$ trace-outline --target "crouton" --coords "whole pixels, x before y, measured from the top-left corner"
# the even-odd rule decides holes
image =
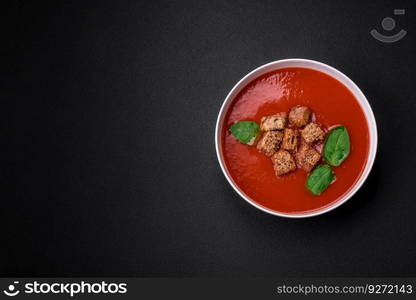
[[[295,170],[296,169],[296,165],[295,161],[292,156],[288,151],[282,150],[280,150],[272,156],[271,159],[273,163],[274,170],[277,176],[280,176],[288,173]]]
[[[293,129],[287,128],[284,131],[283,138],[281,146],[281,148],[289,151],[294,152],[297,150],[298,138],[298,131]]]
[[[316,164],[321,158],[321,154],[313,148],[308,145],[309,144],[303,143],[302,143],[300,147],[298,152],[296,154],[296,160],[299,166],[305,170],[306,172],[310,172]]]
[[[260,128],[262,131],[281,130],[285,128],[287,118],[287,114],[286,112],[282,112],[274,115],[262,117],[261,121]]]
[[[308,107],[304,106],[296,106],[291,109],[289,113],[289,122],[292,126],[300,128],[308,124],[311,117],[311,111]]]
[[[283,133],[280,131],[268,131],[263,134],[263,135],[257,144],[257,149],[261,152],[268,156],[272,156],[276,151],[278,151],[280,145],[283,137]]]
[[[305,142],[309,144],[314,144],[312,143],[323,141],[325,134],[325,133],[320,127],[320,126],[315,123],[312,122],[307,125],[301,130],[301,135]]]

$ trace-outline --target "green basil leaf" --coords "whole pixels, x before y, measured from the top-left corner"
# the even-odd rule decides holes
[[[232,135],[238,140],[242,143],[250,145],[253,145],[256,138],[258,134],[260,129],[259,125],[255,122],[249,121],[239,121],[231,126],[230,129]]]
[[[330,166],[328,165],[319,165],[321,166],[316,167],[309,175],[306,182],[306,187],[311,193],[315,195],[319,195],[331,184],[335,177],[333,172]]]
[[[345,126],[340,126],[335,128],[330,131],[326,140],[323,151],[324,160],[328,163],[333,166],[339,166],[348,156],[350,152],[350,140],[348,132]]]

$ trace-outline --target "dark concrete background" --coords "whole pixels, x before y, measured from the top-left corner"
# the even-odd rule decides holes
[[[416,33],[414,1],[274,1],[91,1],[65,2],[12,1],[2,11],[5,15],[3,47],[1,131],[3,141],[2,169],[0,275],[7,276],[416,276],[415,157],[415,44]],[[279,59],[296,57],[314,59],[334,66],[354,80],[367,96],[374,110],[379,128],[379,150],[373,172],[359,193],[343,206],[324,216],[300,220],[282,219],[256,210],[240,198],[227,183],[217,163],[214,145],[214,126],[219,109],[226,94],[242,76],[262,64]],[[406,16],[396,16],[397,29],[408,29],[408,35],[396,44],[383,44],[371,38],[369,31],[374,27],[383,33],[380,23],[385,16],[393,16],[393,8],[406,8]]]

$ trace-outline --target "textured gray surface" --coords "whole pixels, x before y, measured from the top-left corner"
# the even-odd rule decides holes
[[[107,1],[62,3],[14,2],[9,12],[5,49],[13,52],[7,67],[13,72],[5,78],[6,87],[2,92],[6,105],[2,112],[5,146],[2,171],[3,191],[1,212],[2,238],[0,274],[13,276],[416,276],[416,234],[414,170],[416,166],[414,131],[415,107],[414,79],[416,66],[414,6],[413,1],[401,1],[399,7],[388,1],[195,1],[171,2],[149,1]],[[216,117],[225,95],[241,77],[259,65],[275,60],[296,57],[314,59],[334,66],[354,80],[367,96],[374,110],[380,131],[379,151],[373,171],[363,189],[346,204],[328,215],[304,220],[289,220],[271,216],[256,210],[240,198],[227,183],[217,163],[214,146],[214,129]],[[381,44],[368,34],[372,27],[382,31],[381,19],[392,15],[395,8],[406,8],[406,16],[395,16],[397,30],[404,27],[409,34],[397,44]]]

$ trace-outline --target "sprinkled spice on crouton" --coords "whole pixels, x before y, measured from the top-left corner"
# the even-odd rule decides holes
[[[286,124],[287,114],[286,112],[282,112],[271,116],[262,117],[260,125],[260,129],[263,131],[280,130],[284,129],[284,128]]]
[[[291,152],[295,152],[297,150],[298,140],[298,131],[290,128],[285,128],[284,132],[283,137],[281,148],[287,150]]]
[[[283,138],[283,133],[280,131],[268,131],[263,134],[263,135],[257,144],[257,149],[261,152],[268,156],[272,156],[276,151],[278,151]]]
[[[279,176],[283,175],[295,170],[296,169],[296,165],[295,161],[292,156],[288,151],[283,150],[279,150],[278,152],[274,154],[271,158],[276,175]]]
[[[317,163],[321,158],[321,154],[313,148],[308,145],[309,144],[303,143],[302,143],[300,147],[298,152],[296,154],[296,160],[299,166],[305,170],[306,172],[310,172]]]
[[[306,143],[311,144],[318,142],[323,141],[325,134],[325,133],[321,128],[320,126],[315,123],[312,122],[307,125],[301,131],[301,135],[303,139],[304,139]]]
[[[289,122],[292,126],[300,128],[308,124],[310,120],[311,116],[311,111],[308,107],[304,106],[296,106],[291,109],[289,113]]]

